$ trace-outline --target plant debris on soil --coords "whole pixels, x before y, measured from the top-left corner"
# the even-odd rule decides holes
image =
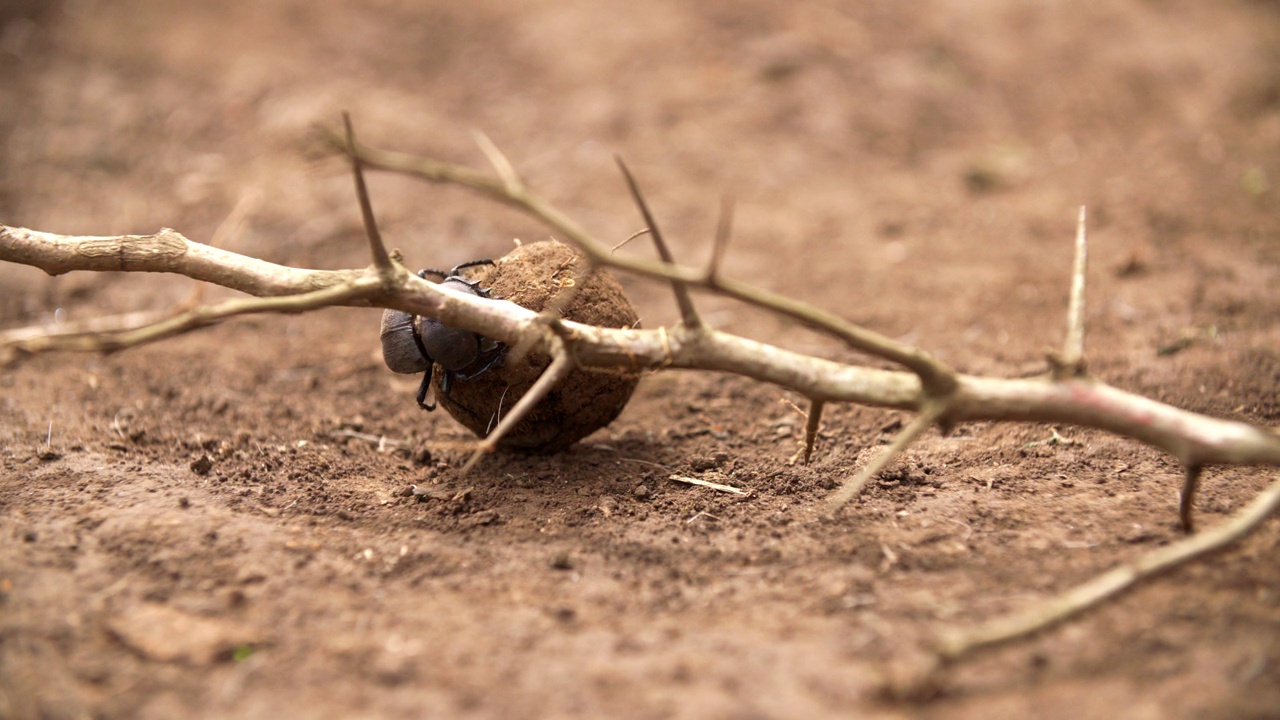
[[[926,436],[833,519],[821,500],[859,469],[910,416],[872,408],[829,405],[811,464],[793,463],[806,424],[788,392],[727,375],[667,371],[644,376],[618,419],[559,454],[494,453],[463,477],[476,437],[444,413],[423,413],[412,400],[419,381],[382,366],[376,309],[331,309],[304,315],[247,317],[162,343],[105,356],[39,355],[0,370],[0,718],[288,717],[949,718],[1272,718],[1280,707],[1280,527],[1274,518],[1229,551],[1179,569],[1053,631],[955,667],[929,701],[890,701],[878,692],[884,674],[922,649],[936,631],[1015,612],[1178,537],[1179,464],[1153,449],[1094,430],[978,422]],[[370,262],[346,161],[316,154],[313,129],[350,111],[364,141],[485,167],[472,130],[492,137],[529,184],[600,237],[622,241],[642,228],[613,158],[617,152],[638,175],[678,259],[698,267],[709,258],[721,196],[737,203],[723,274],[800,299],[927,350],[963,372],[1016,378],[1046,371],[1044,350],[1061,345],[1077,207],[1088,206],[1091,236],[1086,360],[1095,377],[1186,409],[1276,427],[1280,419],[1280,7],[1252,0],[1215,2],[633,3],[363,0],[224,2],[65,0],[0,6],[0,222],[68,234],[147,233],[165,226],[240,253],[306,268],[364,267]],[[368,182],[383,234],[412,267],[449,267],[546,239],[544,227],[465,192],[372,172]],[[158,275],[72,274],[50,279],[32,268],[0,265],[0,328],[175,307],[192,293],[191,280]],[[709,324],[765,342],[850,363],[866,359],[789,322],[707,294],[697,300]],[[1275,470],[1207,468],[1196,517],[1207,528],[1247,504]],[[668,286],[619,276],[647,328],[679,320]],[[617,252],[649,253],[639,240]]]

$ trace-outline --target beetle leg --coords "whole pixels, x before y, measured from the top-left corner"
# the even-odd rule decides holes
[[[483,353],[492,353],[483,366],[474,371],[465,373],[459,372],[455,373],[459,380],[470,380],[480,376],[497,366],[504,359],[506,346],[491,340],[489,341],[496,343],[493,347],[483,351]],[[482,340],[487,340],[487,338],[482,338]]]
[[[469,268],[480,266],[491,266],[496,264],[492,259],[482,259],[466,262],[455,266],[449,273],[450,276],[458,276],[458,271]]]
[[[436,404],[434,397],[430,403],[427,402],[427,396],[430,391],[430,388],[433,372],[434,363],[429,363],[416,397],[419,407],[428,411],[434,411]]]

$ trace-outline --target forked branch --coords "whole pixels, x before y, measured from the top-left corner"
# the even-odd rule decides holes
[[[795,320],[840,339],[856,350],[900,364],[920,376],[925,391],[933,395],[943,395],[953,390],[957,377],[953,370],[923,351],[856,325],[838,316],[790,298],[728,278],[718,278],[712,285],[704,272],[666,262],[655,262],[613,253],[609,245],[594,237],[573,220],[532,191],[516,176],[497,180],[467,168],[428,158],[377,149],[357,143],[354,150],[367,166],[410,175],[432,182],[444,182],[468,188],[494,200],[522,211],[544,222],[564,240],[574,244],[595,264],[629,271],[648,277],[680,282],[689,287],[703,287]],[[335,149],[346,151],[345,144],[331,132],[328,139]]]
[[[480,141],[500,176],[496,178],[448,163],[370,148],[349,137],[335,137],[334,145],[352,155],[364,217],[373,220],[359,171],[365,165],[466,187],[542,220],[586,255],[592,267],[612,266],[671,283],[681,299],[690,287],[707,289],[810,325],[864,352],[899,363],[910,372],[890,371],[805,356],[700,325],[690,303],[681,308],[685,322],[676,331],[594,327],[543,316],[511,303],[443,291],[407,272],[381,250],[381,240],[371,233],[372,267],[339,271],[308,270],[277,265],[196,243],[167,228],[154,235],[99,237],[64,236],[0,225],[0,260],[34,266],[54,275],[75,270],[170,272],[236,289],[260,297],[198,308],[126,338],[105,333],[88,340],[44,342],[24,346],[26,353],[52,349],[109,350],[172,335],[244,312],[294,312],[327,305],[360,305],[392,308],[427,316],[505,343],[548,353],[554,362],[490,435],[493,440],[522,420],[535,403],[575,366],[637,370],[673,367],[728,372],[785,387],[810,399],[805,452],[810,452],[824,405],[847,401],[919,413],[883,454],[831,500],[837,504],[853,496],[870,477],[931,425],[980,420],[1073,424],[1098,428],[1140,440],[1171,453],[1188,469],[1180,511],[1187,527],[1200,468],[1213,464],[1280,465],[1280,436],[1254,425],[1201,416],[1083,377],[1084,235],[1081,215],[1068,335],[1054,374],[1033,379],[995,379],[959,374],[921,350],[882,336],[812,306],[721,276],[720,265],[731,216],[726,203],[709,268],[701,271],[675,264],[667,253],[659,263],[617,254],[530,190],[493,144]],[[950,660],[1039,631],[1101,602],[1144,578],[1223,547],[1252,530],[1280,505],[1279,480],[1243,511],[1219,526],[1143,556],[1032,611],[951,636],[939,644],[938,658]],[[637,190],[636,198],[656,239],[656,225]]]

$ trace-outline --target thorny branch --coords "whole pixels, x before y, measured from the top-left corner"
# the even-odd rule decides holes
[[[362,166],[394,171],[431,181],[460,185],[538,218],[583,252],[592,267],[614,267],[671,283],[681,301],[683,322],[674,329],[641,330],[594,327],[540,315],[509,302],[444,291],[406,271],[384,249],[374,227],[369,234],[373,265],[363,269],[324,271],[282,266],[194,242],[167,228],[153,235],[93,237],[66,236],[0,225],[0,260],[33,266],[55,275],[76,270],[175,273],[258,296],[195,308],[145,327],[60,338],[29,334],[0,337],[0,360],[48,350],[116,350],[194,329],[234,315],[255,312],[296,312],[331,305],[375,306],[412,312],[557,358],[536,385],[551,388],[573,364],[590,367],[656,370],[669,367],[729,372],[790,389],[810,399],[804,455],[807,461],[825,404],[847,402],[915,411],[920,414],[877,460],[832,497],[836,504],[851,498],[875,471],[935,423],[944,428],[966,420],[989,420],[1086,425],[1133,438],[1169,452],[1187,469],[1179,515],[1190,533],[1191,505],[1201,468],[1214,464],[1280,465],[1280,436],[1254,425],[1202,416],[1108,386],[1083,375],[1083,312],[1086,245],[1081,211],[1066,342],[1052,373],[1036,379],[995,379],[959,374],[921,350],[879,335],[812,306],[721,276],[719,266],[728,238],[732,205],[724,202],[711,263],[704,271],[678,265],[665,252],[660,263],[618,254],[526,187],[514,168],[484,135],[476,139],[499,173],[497,178],[460,166],[357,144],[350,133],[329,133],[330,144],[351,156],[367,225],[374,226],[359,171]],[[1142,580],[1219,549],[1249,533],[1280,506],[1280,481],[1276,481],[1245,509],[1223,524],[1152,552],[1013,617],[997,619],[969,631],[944,633],[935,648],[936,668],[975,652],[1036,633],[1102,602]],[[898,363],[910,372],[884,370],[809,357],[713,329],[699,319],[687,299],[687,288],[703,288],[805,323],[869,354]],[[517,423],[541,394],[530,391],[501,424]],[[645,201],[629,182],[655,239],[660,238]],[[489,447],[482,443],[470,466]]]

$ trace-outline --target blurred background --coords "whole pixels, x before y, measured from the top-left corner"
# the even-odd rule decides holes
[[[504,150],[532,185],[604,239],[622,239],[641,227],[611,160],[616,152],[634,167],[681,258],[698,264],[707,256],[720,196],[735,197],[738,213],[728,272],[814,301],[857,288],[856,318],[898,335],[947,333],[937,321],[897,321],[892,288],[976,305],[977,316],[998,312],[1010,298],[1048,309],[1062,300],[1076,205],[1089,205],[1099,265],[1180,263],[1189,243],[1249,243],[1274,256],[1258,238],[1274,232],[1280,129],[1280,32],[1273,4],[1262,2],[933,2],[902,7],[877,3],[667,2],[437,2],[195,2],[6,2],[0,46],[5,102],[0,110],[0,214],[6,223],[67,233],[143,233],[168,225],[204,242],[240,203],[248,213],[247,229],[226,241],[230,249],[281,262],[326,267],[364,265],[356,207],[343,163],[313,153],[312,129],[351,111],[360,137],[371,144],[485,166],[471,133],[481,129]],[[514,238],[541,239],[547,231],[528,220],[454,190],[378,175],[372,189],[382,229],[411,265],[438,266],[504,253]],[[5,267],[4,317],[9,325],[48,309],[43,286]],[[129,293],[95,289],[101,310],[136,305]],[[1044,288],[1022,276],[1031,265],[1053,268],[1054,288]],[[74,294],[103,277],[63,278],[54,294]],[[675,317],[665,299],[644,308],[650,325]],[[1140,315],[1159,299],[1125,297],[1123,312]],[[1036,332],[1036,326],[980,327],[975,333]],[[736,330],[772,327],[768,319],[750,319]]]

